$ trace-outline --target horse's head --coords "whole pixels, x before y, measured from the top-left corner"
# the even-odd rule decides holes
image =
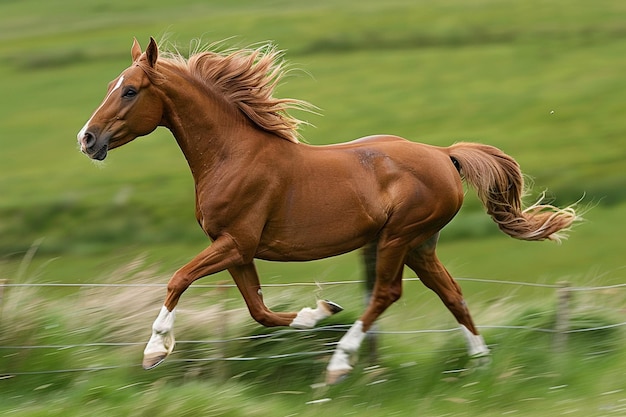
[[[109,84],[108,91],[104,100],[77,135],[80,150],[92,159],[103,160],[107,155],[108,150],[124,145],[137,137],[149,134],[160,124],[163,112],[163,104],[157,89],[153,83],[158,55],[158,46],[152,37],[144,54],[135,39],[131,50],[133,61],[133,65],[124,71]]]

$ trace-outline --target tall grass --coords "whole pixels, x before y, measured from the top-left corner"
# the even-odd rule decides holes
[[[352,376],[339,385],[329,387],[321,384],[330,352],[345,326],[305,332],[263,329],[250,319],[235,291],[219,288],[197,290],[184,299],[175,329],[180,342],[175,352],[161,367],[147,373],[139,367],[143,347],[163,295],[163,287],[131,287],[63,288],[64,296],[50,294],[49,289],[33,287],[10,287],[5,291],[0,320],[0,411],[5,415],[156,415],[304,415],[364,413],[375,416],[426,414],[499,415],[504,412],[549,416],[566,412],[572,415],[619,415],[626,410],[624,384],[624,327],[611,327],[623,317],[624,291],[607,290],[602,293],[577,293],[570,315],[571,330],[598,328],[570,334],[565,352],[554,351],[553,329],[555,317],[554,294],[545,294],[529,303],[509,296],[498,302],[472,304],[482,321],[492,321],[499,326],[483,330],[493,353],[490,364],[469,362],[459,333],[382,333],[378,361],[370,363],[365,348]],[[106,283],[153,283],[155,270],[141,258],[109,273]],[[379,330],[394,329],[398,320],[407,320],[407,310],[436,315],[434,295],[419,310],[405,305],[392,310],[380,324]],[[356,307],[325,324],[349,324],[356,318]],[[294,308],[279,293],[268,299],[270,304],[282,309]],[[292,302],[303,298],[300,290],[290,290]],[[426,319],[426,324],[440,321],[433,317]],[[355,290],[346,289],[344,297]]]

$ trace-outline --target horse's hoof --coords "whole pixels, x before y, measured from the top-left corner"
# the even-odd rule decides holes
[[[329,385],[334,385],[340,383],[347,378],[351,371],[351,369],[343,369],[339,370],[333,370],[331,371],[327,370],[326,375],[326,384]]]
[[[142,366],[146,371],[157,366],[167,358],[173,351],[175,344],[175,339],[172,331],[160,334],[155,332],[154,331],[143,353],[143,359]]]
[[[314,327],[319,321],[329,317],[343,310],[343,308],[337,304],[326,300],[317,300],[317,307],[313,309],[306,307],[300,310],[290,324],[291,327],[298,329],[309,329]]]
[[[168,355],[167,353],[154,353],[152,354],[144,355],[142,366],[144,370],[149,370],[154,368],[160,364],[165,360]]]
[[[330,315],[333,315],[343,311],[343,307],[342,307],[338,304],[328,300],[323,300],[322,302],[324,306],[330,313]]]

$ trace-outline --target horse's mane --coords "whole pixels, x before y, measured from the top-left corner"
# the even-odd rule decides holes
[[[228,102],[232,103],[257,126],[282,138],[295,143],[299,143],[298,127],[304,122],[288,114],[289,109],[312,111],[316,108],[305,101],[288,98],[273,98],[274,89],[287,71],[281,52],[270,44],[259,47],[224,51],[220,52],[208,50],[192,53],[187,60],[180,52],[165,51],[160,53],[159,62],[168,63],[200,81],[210,89],[223,95]]]

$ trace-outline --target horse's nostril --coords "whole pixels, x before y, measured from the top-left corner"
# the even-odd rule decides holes
[[[83,136],[82,139],[82,144],[85,149],[91,149],[96,143],[96,136],[92,133],[88,131],[86,131]]]

